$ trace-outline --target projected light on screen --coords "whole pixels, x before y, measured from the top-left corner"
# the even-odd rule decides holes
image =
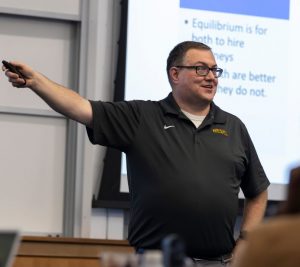
[[[300,112],[298,108],[300,101],[300,76],[298,72],[298,64],[300,57],[300,39],[298,31],[300,23],[300,2],[296,0],[266,1],[250,0],[238,2],[233,0],[228,1],[168,0],[161,1],[155,0],[148,1],[130,0],[128,8],[128,18],[125,99],[129,100],[133,99],[158,100],[167,96],[171,89],[168,82],[165,67],[169,51],[179,42],[186,40],[201,41],[212,47],[218,66],[224,69],[224,75],[219,80],[219,86],[214,102],[223,109],[238,116],[246,124],[268,177],[277,191],[270,193],[270,199],[284,199],[284,192],[279,185],[287,184],[290,167],[300,164]],[[126,166],[123,155],[121,192],[128,191],[126,176]]]

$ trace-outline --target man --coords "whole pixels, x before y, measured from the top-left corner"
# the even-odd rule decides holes
[[[228,261],[235,246],[233,231],[238,209],[238,194],[240,186],[246,196],[242,230],[249,230],[260,222],[264,214],[267,198],[267,188],[269,184],[245,126],[237,117],[223,111],[213,103],[218,83],[218,78],[222,73],[222,69],[218,68],[210,47],[201,43],[188,41],[179,44],[171,51],[167,61],[167,72],[172,90],[168,97],[160,101],[126,101],[111,103],[88,101],[69,89],[55,83],[23,64],[12,62],[26,78],[25,84],[40,96],[55,110],[87,126],[88,135],[92,143],[116,148],[126,153],[129,185],[131,200],[131,219],[129,227],[129,242],[139,250],[160,248],[161,240],[170,233],[176,233],[185,241],[188,256],[199,259],[199,264],[215,266],[221,265]],[[24,80],[16,74],[6,71],[8,77],[13,86],[24,87]]]

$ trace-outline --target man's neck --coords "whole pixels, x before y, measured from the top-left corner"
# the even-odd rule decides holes
[[[205,116],[209,113],[210,109],[210,102],[199,102],[190,103],[182,101],[179,99],[173,94],[174,98],[180,109],[185,111],[191,114],[198,116]]]
[[[205,116],[209,113],[210,109],[210,104],[206,104],[208,105],[202,106],[197,105],[199,106],[194,107],[190,105],[179,105],[181,109],[191,114],[198,116]]]

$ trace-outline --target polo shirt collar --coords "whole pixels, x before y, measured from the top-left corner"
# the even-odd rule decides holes
[[[172,92],[170,92],[168,96],[164,99],[160,101],[159,102],[166,116],[168,114],[176,115],[181,118],[185,118],[184,114],[182,113],[180,108],[176,102],[173,96]],[[213,123],[225,123],[226,121],[226,117],[224,111],[219,108],[213,101],[211,104],[210,110],[208,114],[205,119],[205,121]]]

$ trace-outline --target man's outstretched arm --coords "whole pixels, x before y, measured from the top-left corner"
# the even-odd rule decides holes
[[[45,76],[26,65],[16,61],[9,62],[17,68],[26,79],[26,85],[23,78],[19,75],[10,71],[3,66],[2,70],[5,70],[5,74],[8,78],[9,82],[15,87],[21,88],[22,87],[28,87],[38,95],[54,110],[62,114],[71,119],[79,122],[87,126],[92,127],[92,109],[89,101],[70,89],[56,83],[50,80]]]

